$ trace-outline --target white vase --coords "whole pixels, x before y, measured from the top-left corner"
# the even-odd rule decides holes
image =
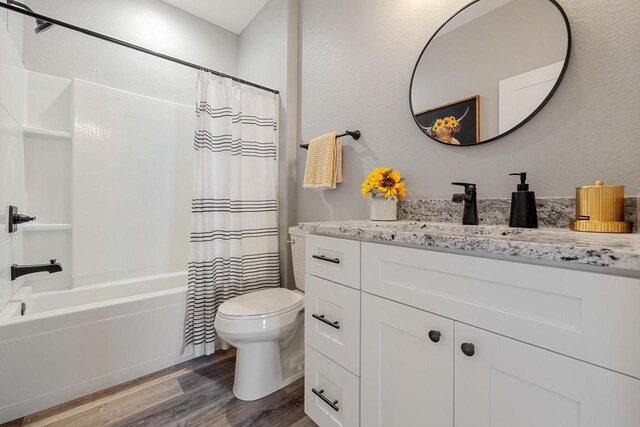
[[[372,198],[371,211],[371,221],[397,221],[397,198],[393,196],[389,198],[385,198],[383,194],[374,194]]]

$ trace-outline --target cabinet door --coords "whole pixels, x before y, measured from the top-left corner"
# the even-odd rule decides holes
[[[453,427],[453,321],[377,297],[363,293],[361,311],[362,315],[361,360],[361,426],[421,426]]]
[[[640,416],[640,380],[488,332],[455,322],[456,345],[455,350],[455,413],[456,427],[601,427],[605,426],[628,427],[637,427]],[[463,353],[461,345],[465,344],[474,344],[473,355],[468,345]]]

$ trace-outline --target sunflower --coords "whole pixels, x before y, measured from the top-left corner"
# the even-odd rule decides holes
[[[436,120],[435,125],[437,128],[438,126],[438,128],[443,126],[444,125],[444,121],[442,119],[437,119],[439,120]]]
[[[400,199],[406,197],[406,189],[401,174],[392,168],[376,168],[369,174],[367,178],[362,184],[361,194],[364,198],[370,193],[376,192],[374,193],[384,194],[386,199],[395,196]]]
[[[450,121],[450,125],[448,125],[452,128],[456,128],[457,127],[459,123],[458,123],[457,119],[454,118],[454,119]]]

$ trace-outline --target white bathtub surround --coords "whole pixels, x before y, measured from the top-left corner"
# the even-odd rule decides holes
[[[181,354],[182,326],[186,293],[186,272],[145,277],[101,284],[65,291],[30,293],[28,287],[22,289],[0,315],[0,358],[5,368],[0,370],[0,423],[5,422],[156,371],[173,365],[186,359]],[[27,304],[26,316],[20,316],[20,302]]]
[[[19,232],[8,234],[8,205],[20,206],[24,211],[25,199],[24,160],[23,137],[21,126],[24,122],[25,100],[25,71],[22,64],[19,53],[5,24],[6,15],[0,21],[0,311],[23,282],[22,278],[11,282],[10,275],[10,266],[14,263],[23,263],[23,232]]]
[[[73,222],[72,245],[73,277],[93,278],[93,283],[122,278],[184,270],[188,251],[189,213],[192,167],[192,151],[193,107],[130,93],[76,79],[73,86],[74,106],[72,212]]]
[[[279,96],[203,72],[199,72],[197,88],[197,123],[195,132],[191,243],[184,345],[186,350],[195,354],[211,354],[214,350],[216,332],[213,324],[218,307],[225,300],[249,292],[280,285],[278,245],[277,200],[277,155]]]
[[[192,174],[193,107],[150,98],[78,80],[66,80],[29,72],[22,83],[32,103],[41,102],[26,109],[25,123],[18,123],[1,109],[0,161],[10,159],[10,168],[0,167],[0,175],[10,186],[0,186],[0,200],[5,207],[11,201],[25,213],[37,216],[38,220],[25,226],[8,241],[0,230],[0,285],[0,303],[4,303],[24,280],[9,281],[10,264],[40,263],[56,257],[65,270],[49,277],[45,272],[26,277],[31,294],[26,289],[15,295],[0,316],[0,361],[5,368],[0,370],[0,422],[14,419],[173,365],[186,357],[181,355],[186,294],[190,195]],[[27,315],[20,316],[21,302],[27,303]],[[28,175],[25,193],[24,166]],[[25,256],[22,260],[23,238]]]

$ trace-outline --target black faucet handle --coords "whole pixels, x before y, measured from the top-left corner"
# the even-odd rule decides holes
[[[57,261],[57,259],[50,259],[50,264],[55,264]]]
[[[27,215],[20,214],[16,214],[13,218],[14,225],[15,224],[21,224],[33,221],[37,220],[35,216],[32,217]]]
[[[456,182],[452,182],[451,185],[461,186],[465,187],[465,191],[475,191],[477,187],[478,186],[474,183]]]
[[[36,216],[32,217],[27,215],[19,214],[17,206],[9,205],[8,229],[8,233],[15,233],[18,229],[18,225],[36,220]]]

